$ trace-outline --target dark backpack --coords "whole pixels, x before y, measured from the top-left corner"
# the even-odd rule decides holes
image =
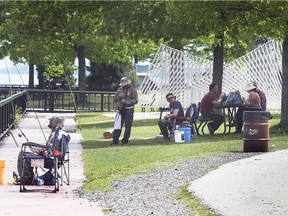
[[[239,91],[237,90],[238,91],[230,92],[228,95],[226,99],[223,103],[224,107],[226,105],[238,105],[242,104],[242,101],[241,96]]]

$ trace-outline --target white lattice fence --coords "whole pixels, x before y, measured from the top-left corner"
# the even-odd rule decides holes
[[[151,107],[167,106],[167,102],[165,97],[167,93],[172,92],[181,102],[183,106],[187,106],[192,102],[198,102],[199,100],[207,89],[201,85],[197,84],[201,81],[209,80],[212,74],[212,61],[197,57],[191,55],[169,47],[164,45],[161,45],[155,58],[152,63],[149,71],[141,84],[139,91],[139,101],[138,105],[143,106]]]
[[[212,81],[212,70],[213,62],[208,60],[191,55],[169,47],[164,45],[161,45],[147,75],[144,79],[139,90],[139,105],[143,107],[155,107],[164,106],[168,104],[165,98],[166,94],[170,92],[176,95],[177,99],[180,100],[183,106],[187,106],[192,102],[198,103],[208,90],[208,88]],[[234,61],[224,67],[223,76],[222,91],[227,93],[236,90],[240,90],[242,96],[246,97],[247,95],[243,88],[247,82],[253,81],[257,82],[260,88],[266,93],[267,99],[267,109],[281,109],[281,94],[282,48],[280,43],[276,41],[269,41],[269,42]]]
[[[265,92],[267,99],[267,108],[280,110],[281,106],[281,101],[282,81],[281,77],[282,69],[282,47],[280,42],[272,40],[267,43],[261,46],[249,53],[232,62],[228,65],[224,67],[222,88],[224,92],[227,92],[235,90],[240,90],[242,96],[246,97],[248,93],[244,91],[243,88],[247,82],[255,81],[261,89]]]

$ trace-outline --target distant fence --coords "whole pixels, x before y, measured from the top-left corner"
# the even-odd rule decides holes
[[[115,111],[116,107],[114,102],[114,98],[115,92],[90,91],[70,91],[60,90],[62,91],[56,90],[42,90],[28,89],[27,100],[27,110],[31,110],[31,109],[39,111],[50,112],[69,112],[83,111],[87,112],[92,111],[99,111],[103,112],[108,111]]]
[[[116,106],[114,100],[115,92],[86,91],[78,91],[50,90],[45,90],[27,89],[23,91],[19,89],[0,88],[0,140],[5,134],[9,133],[9,130],[14,126],[15,122],[15,118],[16,112],[22,114],[27,111],[48,112],[74,112],[78,111],[85,112],[98,112],[107,112],[116,110]]]
[[[91,91],[79,91],[57,90],[48,90],[30,89],[26,89],[27,105],[27,111],[52,112],[73,112],[80,111],[87,112],[91,111],[98,112],[96,111],[103,112],[115,111],[116,107],[114,99],[115,92]],[[0,99],[8,98],[10,94],[11,95],[15,94],[22,90],[18,89],[0,88]]]
[[[26,93],[27,92],[23,91],[12,96],[7,98],[0,101],[0,139],[8,133],[9,133],[10,129],[15,125],[16,112],[20,114],[21,114],[25,113],[26,109]]]

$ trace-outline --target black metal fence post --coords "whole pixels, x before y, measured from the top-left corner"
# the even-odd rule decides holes
[[[95,112],[106,112],[115,111],[115,106],[114,99],[115,92],[89,91],[79,91],[57,90],[47,90],[31,89],[27,89],[27,96],[26,101],[27,107],[24,108],[28,111],[49,112],[55,112],[57,109],[57,112],[76,112],[80,110],[88,112],[94,111]],[[84,100],[79,100],[82,98]]]
[[[53,113],[54,111],[54,92],[50,92],[49,95],[49,111]]]
[[[26,108],[26,102],[23,102],[24,99],[26,94],[26,91],[22,91],[5,99],[0,101],[0,139],[7,134],[14,125],[15,123],[16,113],[19,107],[20,113],[21,114],[25,113]]]

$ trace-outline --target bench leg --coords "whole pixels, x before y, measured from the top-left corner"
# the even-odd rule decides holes
[[[204,120],[206,121],[201,121],[198,127],[197,126],[196,124],[195,126],[197,133],[197,134],[201,136],[200,132],[203,134],[201,135],[206,135],[206,133],[204,131],[205,127],[209,122],[209,120]]]

